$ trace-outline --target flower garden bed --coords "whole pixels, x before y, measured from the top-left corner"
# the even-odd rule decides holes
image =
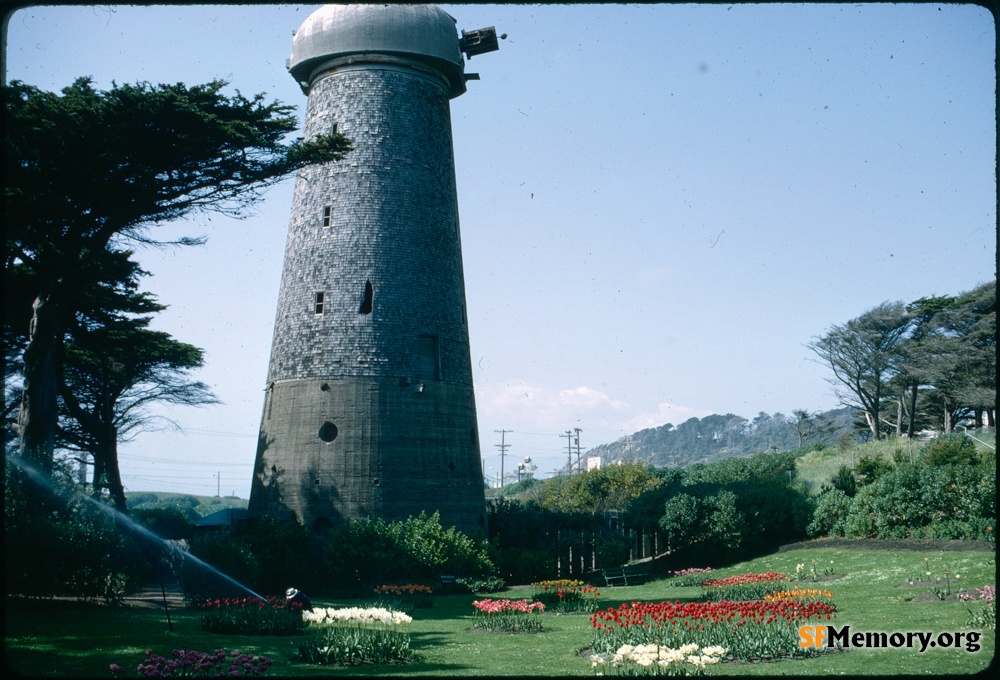
[[[404,613],[380,608],[353,608],[315,608],[312,612],[303,612],[302,617],[306,623],[305,640],[299,647],[299,659],[308,663],[327,665],[356,665],[368,663],[397,663],[407,661],[413,657],[408,626],[413,619]]]
[[[578,580],[561,579],[555,580],[540,581],[532,584],[534,591],[531,601],[544,604],[547,611],[557,613],[592,613],[598,609],[598,600],[601,594],[597,587]]]
[[[703,598],[712,601],[727,600],[738,601],[762,600],[767,594],[786,588],[789,580],[788,576],[779,572],[766,572],[764,573],[748,573],[720,579],[711,579],[702,582]]]
[[[543,628],[540,614],[545,611],[545,605],[539,602],[529,603],[525,600],[493,599],[485,599],[472,602],[474,610],[472,630],[476,632],[505,633],[534,633],[541,632]]]
[[[806,655],[813,652],[798,647],[798,627],[809,620],[828,621],[835,617],[836,607],[832,602],[782,599],[767,601],[672,602],[650,603],[635,602],[595,613],[591,618],[593,633],[593,649],[596,654],[613,654],[624,645],[659,644],[665,647],[677,648],[693,643],[702,646],[721,646],[727,649],[728,658],[744,660],[773,659]]]
[[[265,601],[257,598],[219,598],[204,601],[199,605],[203,613],[201,619],[202,628],[209,632],[220,634],[262,635],[293,635],[301,633],[306,628],[302,616],[302,607],[300,603],[287,604],[286,600],[272,597]]]

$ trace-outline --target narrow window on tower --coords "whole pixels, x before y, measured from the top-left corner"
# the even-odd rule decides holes
[[[367,280],[365,286],[363,299],[359,308],[358,313],[364,315],[371,314],[373,306],[373,288],[370,280]]]
[[[325,206],[323,209],[323,213],[322,224],[323,228],[329,228],[332,223],[332,206]]]
[[[417,369],[420,380],[436,381],[441,379],[440,360],[438,337],[433,335],[420,335],[418,341],[418,350],[417,355],[418,365]]]
[[[337,134],[339,130],[339,125],[336,121],[332,124],[332,128],[331,130],[332,134]]]
[[[324,312],[324,308],[325,296],[324,292],[315,292],[315,298],[314,313],[317,315],[322,315]]]

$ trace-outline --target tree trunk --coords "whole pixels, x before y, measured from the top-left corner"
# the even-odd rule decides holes
[[[48,474],[52,471],[58,413],[57,386],[57,359],[61,338],[61,309],[52,290],[54,285],[44,286],[33,304],[33,315],[29,329],[29,340],[24,353],[23,392],[18,421],[19,431],[20,456]]]
[[[109,439],[107,443],[108,453],[106,471],[109,491],[115,508],[123,514],[127,514],[127,504],[123,484],[122,484],[117,451],[117,431],[115,431]],[[109,428],[115,430],[115,427]]]
[[[909,439],[913,439],[914,434],[916,407],[918,392],[918,384],[911,385],[910,398],[910,407],[908,427],[908,431],[907,435]]]

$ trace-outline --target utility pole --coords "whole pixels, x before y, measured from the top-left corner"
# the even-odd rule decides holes
[[[505,443],[505,434],[513,431],[504,430],[494,430],[494,432],[501,434],[501,444],[495,445],[494,446],[501,449],[501,454],[500,482],[499,486],[503,488],[504,480],[504,460],[506,453],[506,449],[511,446]]]
[[[568,466],[568,474],[572,476],[572,469],[573,465],[572,458],[572,440],[573,432],[570,430],[568,430],[563,434],[559,436],[567,438]]]
[[[577,469],[578,475],[581,471],[582,473],[580,440],[579,436],[582,431],[581,428],[574,428],[575,437],[574,440],[576,448],[577,462]]]

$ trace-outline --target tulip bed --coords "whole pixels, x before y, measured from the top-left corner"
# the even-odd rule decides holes
[[[832,592],[828,590],[818,589],[812,589],[794,588],[792,589],[773,592],[765,595],[764,601],[791,600],[796,600],[804,602],[817,601],[824,602],[832,604]]]
[[[299,647],[299,659],[308,663],[328,665],[337,664],[389,663],[408,660],[413,657],[408,626],[413,620],[406,614],[381,608],[361,608],[354,607],[338,609],[315,608],[312,612],[305,612],[301,614],[306,623],[305,640]]]
[[[636,676],[650,675],[657,676],[690,676],[703,675],[706,666],[717,664],[727,651],[719,646],[701,648],[696,644],[688,644],[675,649],[655,644],[645,645],[623,645],[610,657],[591,655],[592,666],[599,675],[613,675]]]
[[[702,646],[723,646],[728,652],[729,657],[742,660],[773,659],[811,653],[798,647],[798,627],[811,619],[826,621],[833,618],[837,608],[830,602],[784,599],[778,600],[699,602],[671,602],[651,603],[635,602],[595,613],[591,618],[593,638],[592,647],[595,654],[612,654],[626,644],[634,645],[655,643],[676,648],[692,643]]]
[[[433,591],[429,586],[421,584],[406,584],[402,585],[388,584],[375,587],[374,592],[379,598],[379,602],[385,604],[385,608],[405,611],[411,613],[416,608],[428,608],[433,606]]]
[[[560,612],[583,612],[592,613],[598,609],[598,599],[601,593],[597,587],[578,580],[561,579],[536,582],[532,584],[535,591],[531,601],[543,603],[550,610]]]
[[[201,619],[202,628],[209,632],[221,634],[259,635],[292,635],[301,633],[305,626],[302,617],[302,606],[299,602],[286,605],[286,600],[272,597],[265,601],[257,598],[218,598],[204,601],[199,605],[203,612]]]
[[[703,581],[701,585],[703,589],[703,598],[710,601],[729,600],[745,601],[762,599],[768,594],[785,588],[789,580],[788,576],[780,572],[766,572],[764,573],[747,573],[720,579],[714,579]]]
[[[529,603],[525,600],[495,599],[486,599],[472,602],[474,609],[472,630],[495,632],[518,633],[524,632],[535,633],[542,631],[542,621],[540,615],[545,609],[545,605],[539,602]]]

